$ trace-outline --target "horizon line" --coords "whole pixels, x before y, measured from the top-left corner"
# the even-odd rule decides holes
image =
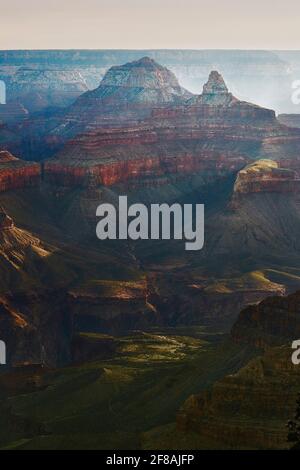
[[[82,51],[125,51],[123,52],[132,51],[190,51],[194,52],[207,51],[237,51],[260,52],[300,52],[300,48],[296,49],[290,49],[254,48],[189,48],[90,48],[72,47],[70,48],[14,48],[4,49],[0,48],[0,52],[24,51],[35,51],[39,52],[56,51],[73,51],[77,50]]]

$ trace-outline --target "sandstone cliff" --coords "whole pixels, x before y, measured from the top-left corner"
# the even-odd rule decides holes
[[[270,160],[259,160],[239,171],[234,187],[234,196],[236,199],[240,196],[258,192],[291,193],[297,194],[300,190],[300,178],[295,170],[282,167],[280,167],[280,163]]]

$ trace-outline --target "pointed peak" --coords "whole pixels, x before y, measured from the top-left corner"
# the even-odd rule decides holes
[[[229,91],[222,76],[218,71],[215,70],[210,73],[208,80],[203,87],[203,93],[197,96],[190,99],[189,102],[191,104],[201,105],[202,104],[212,106],[230,106],[234,103],[238,101]]]
[[[219,94],[226,94],[228,93],[228,89],[222,76],[218,71],[215,70],[210,72],[209,78],[206,84],[204,85],[203,90],[203,94],[210,94],[214,95]]]

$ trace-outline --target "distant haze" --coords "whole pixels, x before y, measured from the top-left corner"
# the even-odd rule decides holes
[[[62,49],[79,48],[104,49],[157,48],[218,49],[222,48],[237,49],[300,49],[299,30],[300,4],[299,0],[253,0],[249,1],[233,0],[49,0],[0,0],[0,15],[1,19],[0,38],[0,49]]]

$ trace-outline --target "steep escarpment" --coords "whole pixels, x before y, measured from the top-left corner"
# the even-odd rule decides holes
[[[0,192],[8,191],[14,189],[30,187],[33,187],[38,185],[40,181],[41,169],[39,164],[26,162],[18,159],[6,151],[0,151]]]

